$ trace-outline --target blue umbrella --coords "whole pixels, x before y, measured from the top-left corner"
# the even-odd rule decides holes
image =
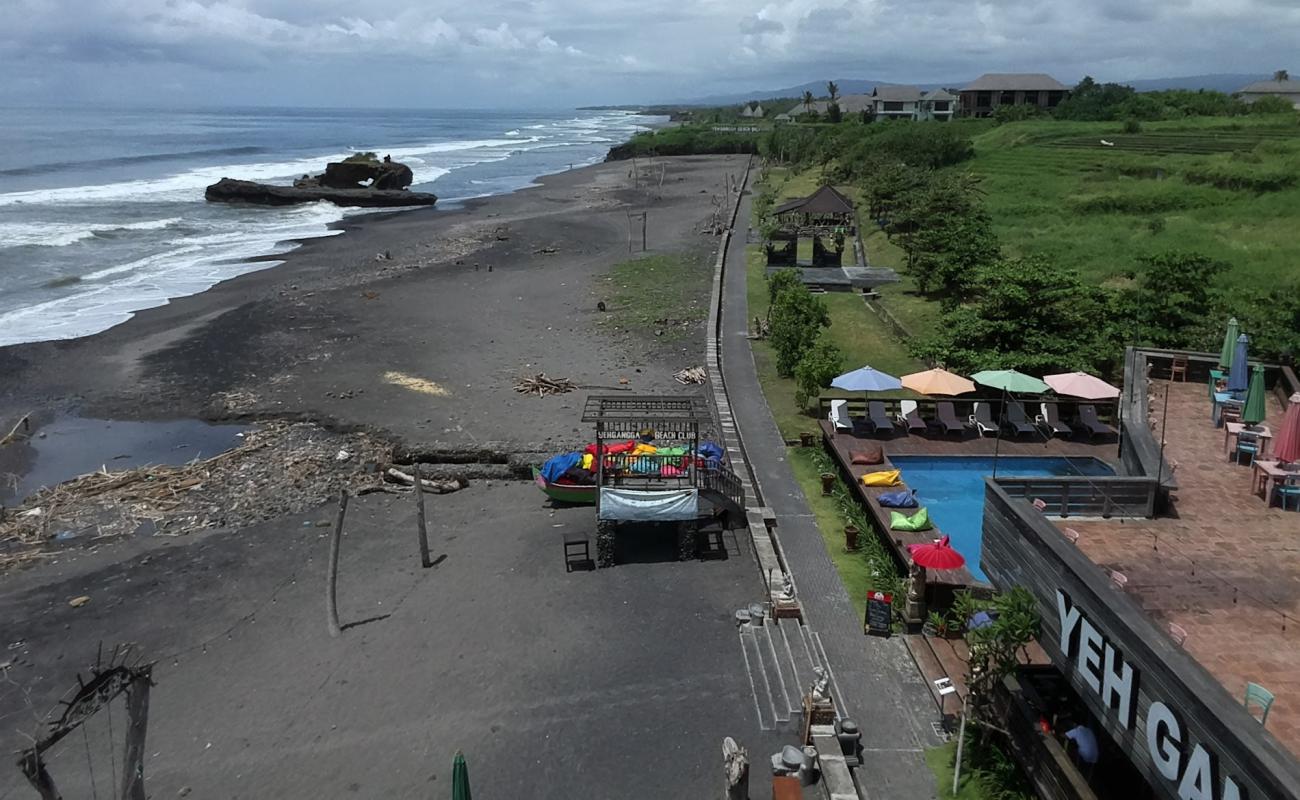
[[[1080,725],[1065,733],[1066,738],[1073,740],[1078,748],[1078,753],[1080,760],[1087,764],[1096,764],[1099,758],[1099,748],[1095,733],[1090,728]]]
[[[1247,335],[1243,333],[1237,339],[1227,385],[1228,392],[1245,392],[1248,386],[1249,374],[1247,351],[1249,339]]]
[[[839,376],[832,381],[831,387],[849,391],[861,391],[865,392],[895,390],[903,388],[899,378],[881,372],[869,366],[865,366]]]

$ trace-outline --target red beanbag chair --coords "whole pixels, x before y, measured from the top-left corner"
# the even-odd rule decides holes
[[[869,445],[864,449],[854,450],[850,450],[851,462],[854,465],[875,465],[883,463],[883,451],[879,445]]]

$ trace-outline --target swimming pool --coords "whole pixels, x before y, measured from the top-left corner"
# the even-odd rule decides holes
[[[949,536],[952,544],[966,559],[968,569],[978,580],[987,580],[980,567],[984,497],[984,478],[993,474],[994,461],[993,457],[890,455],[889,460],[902,471],[902,480],[917,493],[920,504],[926,507],[936,527]],[[1110,465],[1091,457],[1030,457],[1008,456],[997,459],[997,475],[1018,477],[1085,476],[1107,476],[1115,474]]]

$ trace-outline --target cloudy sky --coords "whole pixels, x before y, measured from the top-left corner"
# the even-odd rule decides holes
[[[226,103],[357,106],[540,107],[589,103],[673,101],[715,93],[779,87],[828,78],[864,78],[902,82],[961,81],[987,71],[1046,71],[1070,84],[1086,73],[1102,79],[1148,78],[1219,72],[1261,73],[1284,67],[1300,74],[1300,0],[671,0],[86,0],[0,0],[0,103],[195,105]]]

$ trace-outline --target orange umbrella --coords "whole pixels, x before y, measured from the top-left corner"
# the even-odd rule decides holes
[[[903,376],[901,382],[904,387],[925,395],[939,395],[952,396],[974,391],[975,386],[972,381],[940,368],[936,368]]]

